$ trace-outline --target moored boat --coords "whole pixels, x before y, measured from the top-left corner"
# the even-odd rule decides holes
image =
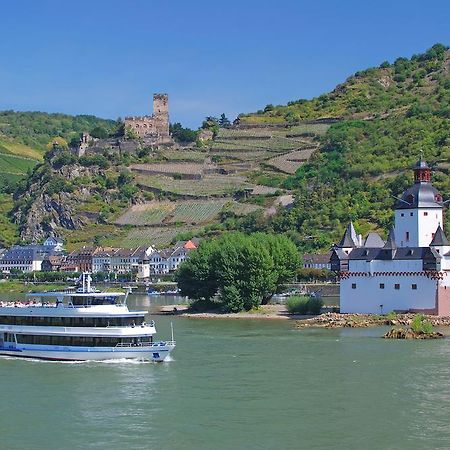
[[[165,361],[175,346],[175,340],[157,342],[152,339],[157,332],[153,321],[145,322],[146,311],[130,311],[126,303],[128,292],[100,292],[90,286],[91,278],[88,273],[81,276],[82,287],[75,290],[29,294],[29,301],[24,303],[9,303],[0,305],[0,355],[56,360],[76,360],[81,361],[92,360],[128,359],[159,361]]]

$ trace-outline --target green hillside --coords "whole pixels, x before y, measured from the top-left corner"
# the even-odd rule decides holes
[[[7,236],[0,232],[0,242],[10,242],[19,234],[26,240],[41,238],[50,231],[66,236],[69,248],[87,244],[136,245],[154,241],[164,245],[183,236],[218,234],[226,230],[263,231],[289,234],[302,250],[324,250],[338,240],[348,221],[353,220],[359,233],[377,229],[383,234],[392,222],[393,195],[398,195],[411,181],[411,168],[422,152],[434,169],[434,183],[446,198],[450,198],[450,53],[445,46],[438,44],[424,53],[356,73],[330,93],[310,100],[298,100],[279,106],[267,105],[263,111],[240,115],[239,123],[231,127],[221,127],[216,122],[210,132],[215,138],[187,148],[139,148],[135,154],[108,154],[78,158],[63,151],[48,157],[17,187],[13,212],[7,216],[18,225],[7,224]],[[5,176],[16,177],[29,170],[55,135],[70,140],[80,132],[99,127],[113,134],[116,123],[88,116],[68,116],[56,114],[0,112],[0,170]],[[5,197],[0,215],[1,221],[11,205]],[[292,204],[292,195],[296,200],[290,209],[281,206]]]
[[[307,101],[292,102],[285,106],[266,107],[266,111],[242,116],[242,122],[249,126],[253,124],[287,121],[291,113],[299,115],[302,119],[339,118],[321,139],[320,146],[308,163],[301,166],[296,173],[284,182],[284,187],[294,190],[296,203],[293,209],[281,213],[267,222],[245,220],[241,227],[252,230],[272,230],[276,232],[290,232],[304,249],[325,249],[338,240],[348,220],[355,220],[357,231],[364,233],[373,228],[384,232],[392,222],[393,195],[398,195],[412,180],[411,168],[423,150],[424,156],[435,169],[434,182],[446,198],[450,198],[450,51],[439,43],[424,54],[414,56],[410,59],[400,58],[393,64],[384,63],[379,67],[357,73],[329,94]],[[447,220],[447,233],[450,228]]]
[[[0,232],[0,245],[8,245],[15,242],[18,238],[18,230],[16,225],[11,222],[10,214],[13,204],[11,193],[18,185],[44,158],[48,143],[58,136],[68,142],[77,138],[81,132],[102,128],[108,133],[114,132],[116,123],[114,121],[101,119],[93,116],[71,116],[63,114],[51,114],[40,112],[28,112],[0,111],[0,222],[2,226]]]
[[[443,117],[450,117],[450,108],[448,94],[448,79],[450,63],[447,47],[441,44],[437,44],[423,54],[414,55],[411,59],[400,57],[394,63],[384,62],[378,67],[357,72],[335,88],[331,93],[325,94],[311,100],[300,99],[281,106],[267,105],[264,110],[249,114],[240,114],[242,123],[283,123],[292,124],[300,120],[308,120],[332,118],[339,119],[359,119],[382,118],[393,115],[403,115],[407,112],[416,113],[427,110]]]
[[[114,129],[115,121],[102,119],[89,115],[80,115],[74,116],[56,113],[52,114],[43,112],[28,112],[0,111],[0,138],[3,136],[13,140],[17,143],[23,144],[44,153],[47,145],[55,136],[59,136],[63,138],[68,142],[73,138],[77,138],[81,132],[90,132],[95,128],[99,127],[104,128],[108,133]]]

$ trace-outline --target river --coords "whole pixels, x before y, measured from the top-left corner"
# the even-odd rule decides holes
[[[129,362],[60,363],[1,358],[0,450],[107,449],[197,450],[228,449],[448,449],[450,444],[450,341],[446,339],[433,341],[395,341],[379,339],[384,329],[295,329],[293,321],[284,320],[207,320],[165,316],[155,316],[159,337],[168,339],[172,320],[177,342],[172,361],[162,364]],[[129,306],[150,309],[157,303],[171,301],[134,295]]]

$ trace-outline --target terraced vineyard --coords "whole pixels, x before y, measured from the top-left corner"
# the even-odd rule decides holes
[[[206,152],[187,150],[171,150],[165,149],[161,152],[161,156],[167,160],[170,161],[203,162],[207,156],[208,156]]]
[[[262,208],[256,205],[238,203],[229,199],[221,199],[219,200],[208,200],[165,202],[154,202],[133,206],[120,217],[116,220],[115,224],[120,225],[143,226],[154,226],[166,224],[174,224],[181,223],[193,225],[204,224],[208,223],[218,218],[219,213],[224,210],[232,211],[239,215],[244,215]]]
[[[252,187],[245,177],[221,175],[206,175],[201,179],[197,180],[193,180],[173,179],[175,178],[159,175],[137,175],[136,180],[138,184],[144,188],[165,192],[196,197],[205,197],[231,195],[238,190]]]
[[[150,203],[135,205],[129,209],[114,222],[118,225],[123,225],[146,226],[157,225],[163,223],[164,219],[172,212],[175,207],[175,203],[163,202],[154,202]]]
[[[151,174],[174,175],[197,176],[201,176],[205,170],[212,170],[213,167],[200,163],[171,162],[165,163],[141,164],[135,164],[130,166],[131,170],[143,174]]]
[[[188,232],[194,233],[199,231],[203,228],[198,226],[197,227],[187,226],[185,225],[181,227],[145,227],[135,228],[128,232],[126,236],[116,240],[112,239],[107,241],[108,245],[126,247],[130,248],[142,245],[153,245],[157,247],[162,247],[170,244],[175,239],[178,234]]]
[[[290,174],[294,174],[298,168],[308,160],[316,148],[315,147],[307,149],[295,151],[278,156],[267,161],[266,164],[267,164],[283,172]]]

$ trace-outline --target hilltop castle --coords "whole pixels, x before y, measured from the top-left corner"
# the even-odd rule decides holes
[[[364,242],[356,233],[352,224],[349,225],[342,239],[333,249],[331,259],[332,270],[339,272],[340,280],[340,310],[345,313],[386,313],[392,311],[407,311],[450,316],[450,244],[443,230],[443,210],[445,203],[441,195],[431,183],[431,169],[422,158],[417,163],[414,169],[414,184],[404,192],[395,205],[395,228],[391,229],[386,243],[375,233],[370,233]]]
[[[169,113],[168,94],[153,94],[153,115],[149,116],[131,117],[125,117],[125,128],[131,129],[141,138],[150,140],[157,144],[171,143],[172,141],[169,132]]]

